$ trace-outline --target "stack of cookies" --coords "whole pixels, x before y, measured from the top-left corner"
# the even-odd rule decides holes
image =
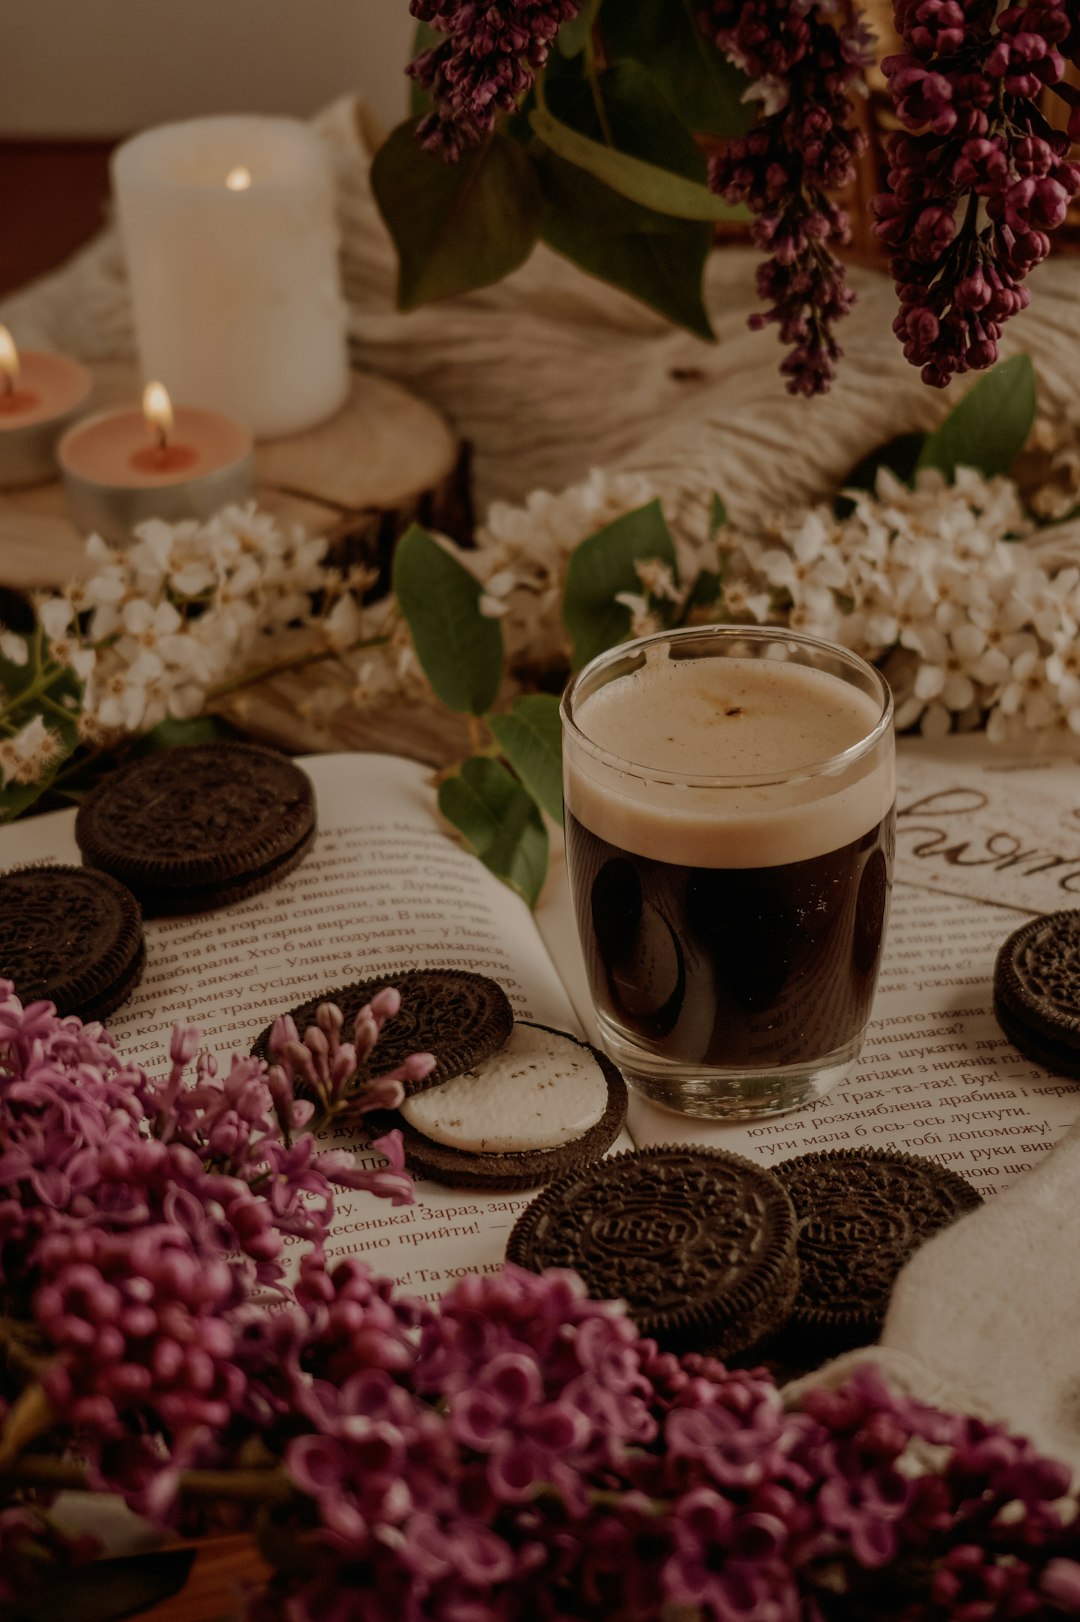
[[[955,1173],[919,1157],[877,1150],[840,1150],[798,1157],[770,1171],[732,1153],[696,1147],[661,1147],[616,1155],[596,1166],[564,1177],[544,1191],[517,1220],[508,1245],[507,1259],[535,1271],[556,1267],[576,1269],[597,1298],[625,1298],[641,1332],[669,1350],[703,1352],[725,1359],[764,1355],[804,1366],[877,1337],[896,1276],[906,1260],[931,1234],[982,1202],[974,1189]]]
[[[101,1021],[122,1005],[140,982],[146,959],[142,917],[205,912],[237,902],[271,885],[293,869],[312,846],[316,830],[315,798],[310,778],[286,756],[250,743],[226,743],[185,747],[151,754],[105,778],[85,799],[76,818],[75,835],[85,865],[26,868],[0,875],[0,977],[11,980],[23,1002],[50,999],[61,1014]]]

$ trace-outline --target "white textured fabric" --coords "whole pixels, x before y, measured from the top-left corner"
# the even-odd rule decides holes
[[[539,246],[521,270],[495,287],[402,315],[394,309],[395,253],[370,194],[361,108],[347,98],[317,120],[338,178],[345,286],[355,358],[362,365],[404,382],[441,408],[476,449],[477,494],[481,512],[494,497],[518,501],[536,487],[561,489],[596,467],[637,470],[653,479],[678,527],[694,538],[704,533],[708,491],[721,491],[735,523],[751,526],[765,508],[822,495],[866,452],[894,433],[935,423],[961,390],[929,391],[903,359],[890,328],[896,300],[887,278],[865,270],[852,273],[860,301],[841,331],[846,357],[831,395],[809,402],[786,395],[777,368],[782,355],[773,329],[751,334],[745,318],[756,305],[753,250],[732,247],[712,255],[707,293],[719,341],[708,346]],[[0,313],[20,341],[44,343],[88,359],[132,354],[129,300],[116,235],[109,230],[59,273],[8,301]],[[1051,260],[1032,277],[1033,307],[1009,327],[1007,349],[1028,349],[1037,361],[1042,407],[1080,418],[1077,317],[1080,312],[1080,257]]]
[[[787,1389],[788,1400],[796,1404],[800,1393],[813,1385],[839,1386],[858,1363],[875,1361],[898,1390],[934,1404],[999,1422],[1031,1439],[1042,1452],[1080,1468],[1080,1122],[1037,1165],[979,1208],[929,1240],[904,1267],[895,1287],[879,1345],[849,1353]]]

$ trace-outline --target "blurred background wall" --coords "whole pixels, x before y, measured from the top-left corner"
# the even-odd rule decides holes
[[[229,111],[310,115],[343,92],[360,92],[387,129],[406,114],[407,86],[403,71],[415,25],[405,0],[0,0],[0,295],[57,265],[100,227],[108,207],[108,157],[117,139],[137,129],[175,119]]]
[[[344,90],[361,90],[387,125],[404,115],[406,92],[402,71],[414,26],[406,0],[0,0],[0,136],[108,138],[154,123],[211,112],[248,111],[309,114]]]

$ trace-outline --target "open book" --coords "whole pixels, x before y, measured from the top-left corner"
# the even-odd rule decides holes
[[[1029,913],[1072,904],[1057,882],[1080,865],[1080,820],[1071,823],[1076,767],[1059,774],[995,774],[920,757],[901,763],[898,878],[874,1016],[857,1079],[806,1110],[748,1125],[712,1125],[632,1099],[628,1131],[615,1148],[694,1140],[743,1153],[767,1165],[810,1149],[881,1144],[938,1158],[988,1191],[1035,1163],[1080,1112],[1080,1085],[1053,1077],[1022,1058],[1002,1037],[991,1011],[992,962],[1001,942]],[[221,1055],[244,1050],[274,1016],[332,987],[418,967],[460,967],[490,975],[504,985],[517,1016],[593,1037],[592,1018],[561,862],[557,862],[537,916],[440,830],[429,773],[421,766],[388,755],[313,756],[302,763],[315,783],[320,831],[314,850],[292,874],[263,894],[214,914],[147,922],[147,973],[132,999],[107,1022],[122,1050],[153,1071],[166,1064],[169,1032],[177,1019],[199,1023],[207,1046]],[[418,1179],[416,1204],[398,1208],[367,1194],[339,1195],[331,1250],[361,1257],[417,1295],[433,1298],[464,1272],[497,1268],[510,1228],[532,1194],[460,1191]],[[0,868],[43,862],[78,863],[73,812],[57,812],[0,829]],[[1026,861],[1012,860],[998,834],[1014,816],[1024,819]],[[342,1128],[326,1134],[326,1147],[343,1147],[352,1135]],[[968,797],[922,808],[927,794]],[[968,814],[941,817],[942,807],[962,803]],[[1034,851],[1061,857],[1048,868]],[[946,837],[933,838],[935,813]]]

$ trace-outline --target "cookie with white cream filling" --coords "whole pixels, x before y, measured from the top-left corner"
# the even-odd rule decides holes
[[[363,1125],[376,1136],[396,1127],[402,1132],[406,1163],[413,1172],[458,1187],[528,1188],[538,1186],[602,1156],[625,1124],[627,1096],[623,1077],[603,1053],[569,1034],[529,1022],[516,1021],[504,1048],[439,1088],[406,1099],[399,1110],[366,1114]]]

